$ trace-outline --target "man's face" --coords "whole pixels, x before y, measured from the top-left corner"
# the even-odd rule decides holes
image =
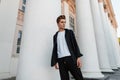
[[[61,19],[58,24],[59,29],[65,29],[66,20],[65,19]]]

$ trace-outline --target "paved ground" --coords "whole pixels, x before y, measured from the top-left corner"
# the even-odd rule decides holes
[[[120,69],[116,70],[113,70],[116,72],[110,73],[102,73],[106,76],[104,78],[100,79],[84,79],[87,80],[120,80]],[[3,79],[6,80],[16,80],[15,77],[14,78],[8,79]],[[73,78],[72,80],[74,80]]]
[[[105,80],[120,80],[120,69],[119,70],[115,70],[115,71],[112,75],[111,73],[109,77],[108,78],[108,79]]]

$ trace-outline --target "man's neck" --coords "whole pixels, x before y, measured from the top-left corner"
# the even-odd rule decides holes
[[[65,30],[66,29],[59,29],[59,32],[61,32]]]

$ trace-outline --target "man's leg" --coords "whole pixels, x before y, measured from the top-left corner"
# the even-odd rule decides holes
[[[75,79],[76,80],[84,80],[81,72],[80,68],[78,68],[76,62],[74,62],[74,60],[72,59],[73,58],[69,59],[68,63],[69,61],[68,67],[70,71],[70,72],[73,76]]]
[[[76,80],[84,80],[81,72],[79,68],[75,68],[70,70],[71,73],[75,79]]]
[[[64,60],[60,60],[58,61],[59,65],[59,69],[61,80],[69,80],[69,76],[68,69],[66,66],[66,62]]]

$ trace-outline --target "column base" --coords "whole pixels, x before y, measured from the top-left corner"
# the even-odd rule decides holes
[[[117,65],[118,68],[120,68],[120,65]]]
[[[96,79],[103,78],[105,76],[100,72],[84,72],[83,70],[83,77],[85,78],[89,78]]]
[[[101,69],[101,72],[115,72],[111,69]]]
[[[0,80],[3,79],[10,78],[11,77],[9,72],[2,72],[4,73],[0,73]]]
[[[112,69],[119,69],[115,66],[111,66]]]

